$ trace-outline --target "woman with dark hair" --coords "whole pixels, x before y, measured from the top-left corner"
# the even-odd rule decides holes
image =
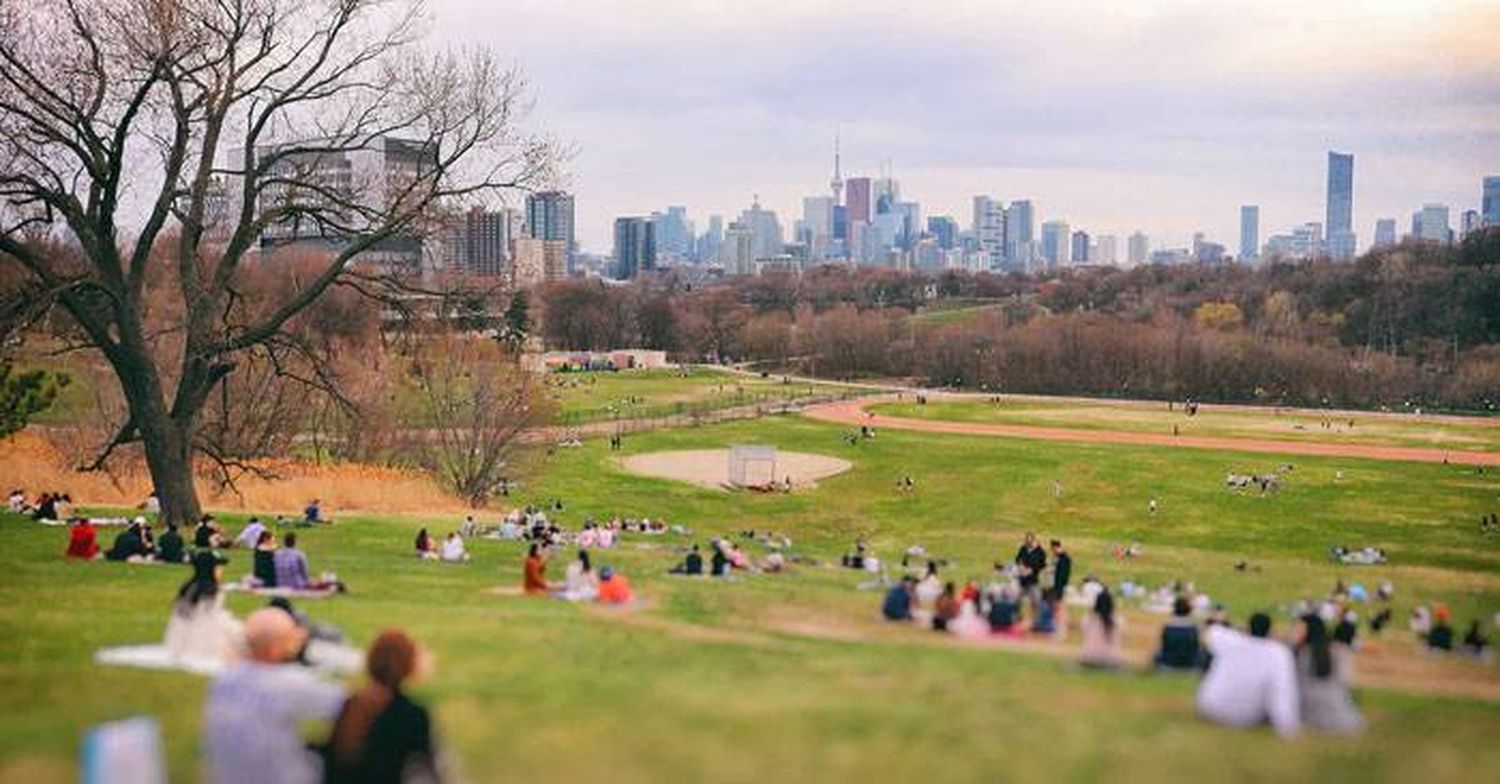
[[[414,541],[414,546],[417,557],[425,559],[436,559],[437,555],[436,546],[427,529],[424,527],[419,530]]]
[[[936,631],[947,631],[949,623],[957,618],[961,610],[961,604],[958,599],[955,583],[949,581],[943,587],[942,592],[935,601],[932,620],[932,628]]]
[[[1329,732],[1352,734],[1363,730],[1364,720],[1349,695],[1349,649],[1343,645],[1334,645],[1324,620],[1316,612],[1302,616],[1295,652],[1301,720],[1305,726]]]
[[[277,575],[275,565],[275,556],[276,546],[274,534],[268,530],[264,530],[258,535],[253,556],[253,574],[261,587],[272,588],[277,586]]]
[[[425,654],[406,633],[398,630],[386,630],[376,638],[367,652],[366,663],[370,682],[348,699],[333,728],[326,751],[324,781],[328,783],[393,784],[410,781],[440,781],[430,717],[426,709],[409,699],[401,688],[425,669]]]
[[[1106,587],[1097,596],[1092,611],[1084,617],[1081,624],[1082,642],[1080,653],[1080,663],[1087,667],[1116,668],[1121,665],[1120,638],[1121,619],[1116,617],[1112,595]]]
[[[165,635],[165,645],[173,657],[180,661],[228,663],[239,656],[243,637],[242,626],[225,607],[220,585],[225,560],[207,550],[196,553],[192,559],[193,576],[180,587],[173,604]]]
[[[558,594],[559,598],[571,601],[593,601],[599,594],[599,577],[592,568],[589,553],[586,549],[580,549],[576,560],[569,564],[565,572],[563,590]]]
[[[525,593],[532,595],[545,595],[549,592],[551,587],[547,581],[545,572],[547,560],[541,546],[534,541],[529,547],[528,554],[523,564],[523,589]]]

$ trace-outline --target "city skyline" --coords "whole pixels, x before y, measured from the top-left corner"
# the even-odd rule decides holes
[[[613,218],[680,204],[699,222],[712,214],[734,216],[753,196],[782,216],[796,215],[806,196],[828,194],[835,133],[841,138],[842,178],[878,177],[884,163],[929,215],[966,216],[974,194],[1033,201],[1039,220],[1058,220],[1122,238],[1140,229],[1162,245],[1186,246],[1195,230],[1234,247],[1240,204],[1258,204],[1263,233],[1323,220],[1324,157],[1329,149],[1351,152],[1358,161],[1352,224],[1361,250],[1370,246],[1376,218],[1406,216],[1421,203],[1446,202],[1458,213],[1479,207],[1477,180],[1500,169],[1500,57],[1485,46],[1500,10],[1480,3],[1336,3],[1309,8],[1278,4],[1193,9],[1174,4],[1133,4],[1127,8],[1073,2],[1043,9],[963,2],[934,9],[882,2],[820,5],[655,2],[591,5],[584,15],[571,3],[519,2],[499,8],[463,0],[442,0],[430,9],[438,39],[454,45],[486,44],[525,67],[536,90],[536,122],[577,146],[566,188],[578,197],[578,241],[586,252],[608,252]]]

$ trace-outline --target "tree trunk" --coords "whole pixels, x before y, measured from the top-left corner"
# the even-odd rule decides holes
[[[194,482],[192,425],[184,426],[168,412],[163,396],[161,382],[152,358],[145,350],[133,351],[123,345],[112,362],[128,405],[129,414],[142,443],[154,490],[160,503],[162,521],[183,526],[194,524],[202,513]]]

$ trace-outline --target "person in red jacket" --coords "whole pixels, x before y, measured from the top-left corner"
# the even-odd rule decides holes
[[[97,529],[85,518],[76,518],[70,530],[69,542],[66,554],[68,558],[91,559],[96,558],[100,551],[97,539]]]
[[[597,601],[606,604],[622,605],[630,603],[635,598],[629,582],[623,574],[616,573],[610,566],[604,566],[599,573],[600,581],[598,590]]]

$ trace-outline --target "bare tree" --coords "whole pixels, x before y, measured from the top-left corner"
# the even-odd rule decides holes
[[[550,422],[551,408],[534,375],[520,368],[515,356],[494,340],[443,335],[422,351],[413,369],[419,418],[427,427],[417,433],[426,465],[437,472],[443,483],[475,507],[482,506],[505,481],[516,476],[523,432]]]
[[[314,305],[328,288],[370,274],[359,262],[420,236],[434,212],[505,189],[535,187],[551,179],[557,146],[518,129],[526,105],[523,79],[482,53],[428,55],[419,48],[420,5],[386,0],[0,0],[0,259],[22,266],[71,318],[110,365],[128,405],[129,417],[105,448],[140,441],[167,520],[183,522],[199,514],[191,468],[202,411],[213,392],[249,352],[277,343],[287,323]],[[269,240],[313,237],[326,243],[326,260],[287,296],[267,306],[249,307],[236,290],[243,270]],[[158,331],[147,328],[145,286],[156,262],[170,268],[180,317],[171,330],[181,336],[170,355],[157,349]],[[367,152],[381,154],[393,164],[364,174],[349,161]],[[78,251],[70,256],[45,251],[44,238],[60,238]]]

